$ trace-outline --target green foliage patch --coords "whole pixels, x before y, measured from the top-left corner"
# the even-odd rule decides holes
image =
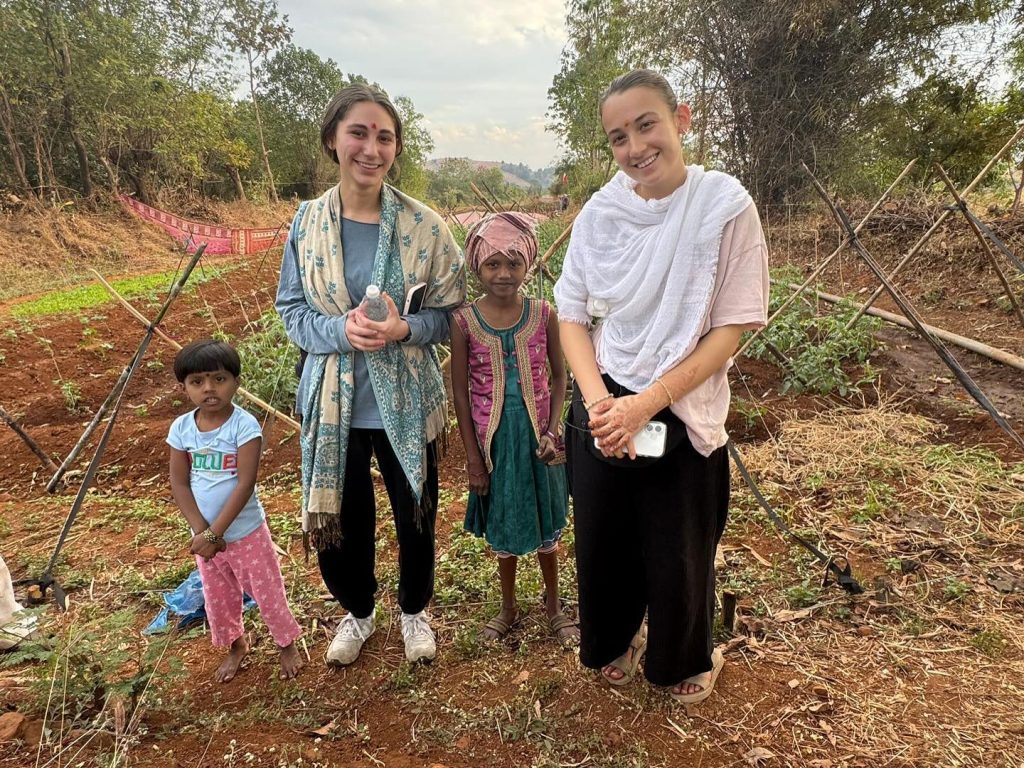
[[[298,383],[295,370],[299,357],[298,348],[288,340],[281,317],[274,311],[270,309],[246,327],[246,336],[238,340],[236,346],[242,361],[241,381],[245,388],[279,410],[289,412],[294,404]]]
[[[810,392],[821,394],[836,392],[843,396],[856,392],[861,385],[875,381],[878,375],[868,362],[869,356],[879,346],[875,335],[882,321],[865,315],[850,330],[845,327],[857,310],[849,301],[838,305],[830,312],[820,314],[814,301],[804,296],[795,301],[752,343],[748,352],[752,357],[778,362],[767,345],[772,344],[791,361],[792,366],[784,366],[782,392]],[[769,314],[773,314],[791,294],[787,279],[772,283]],[[856,381],[851,376],[849,370],[859,366],[860,370]]]
[[[85,285],[66,290],[49,293],[36,299],[16,305],[11,310],[12,315],[19,318],[41,317],[62,314],[73,314],[114,300],[101,285]],[[178,273],[174,271],[171,271],[116,280],[112,282],[113,287],[123,296],[128,299],[143,297],[155,297],[168,292]],[[191,285],[204,283],[224,273],[222,268],[194,272],[184,290],[188,291]]]

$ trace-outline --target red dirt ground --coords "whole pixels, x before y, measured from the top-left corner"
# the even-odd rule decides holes
[[[498,650],[459,651],[463,636],[480,618],[482,607],[456,606],[439,613],[440,657],[428,668],[410,670],[401,663],[401,636],[394,624],[394,584],[385,578],[381,601],[387,617],[359,664],[339,672],[320,664],[336,609],[324,601],[314,562],[304,563],[298,537],[277,538],[292,557],[287,576],[297,580],[310,661],[295,684],[273,681],[274,655],[265,631],[257,632],[254,655],[238,678],[225,686],[210,682],[219,657],[203,637],[172,641],[166,654],[180,659],[187,675],[144,712],[129,761],[139,766],[260,765],[404,766],[643,765],[875,765],[852,745],[828,748],[810,690],[792,685],[793,669],[749,654],[732,657],[713,698],[692,713],[673,709],[653,693],[611,691],[547,638],[536,607]],[[170,369],[174,352],[165,342],[155,339],[127,394],[94,488],[70,539],[63,568],[94,574],[71,598],[76,605],[110,610],[133,605],[148,616],[154,603],[135,591],[127,594],[109,572],[124,564],[147,576],[188,561],[169,526],[143,527],[134,519],[113,526],[103,500],[127,507],[137,498],[168,505],[165,440],[168,424],[185,406]],[[136,348],[144,330],[124,309],[110,303],[78,315],[18,321],[9,314],[11,302],[0,310],[0,363],[4,384],[0,402],[55,461],[66,454]],[[873,364],[884,372],[878,390],[905,401],[904,407],[948,425],[944,440],[966,447],[986,446],[1011,463],[1022,461],[1022,453],[966,395],[925,345],[903,331],[887,329]],[[914,301],[943,294],[924,314],[931,323],[1024,355],[1024,335],[1009,314],[993,306],[995,279],[975,255],[940,261],[927,254],[903,283]],[[1,427],[0,443],[0,544],[16,578],[37,575],[18,565],[18,555],[46,556],[72,497],[47,498],[44,490],[49,474],[10,429]],[[206,314],[212,309],[221,330],[238,335],[247,321],[272,307],[278,253],[261,265],[255,259],[181,297],[162,327],[181,343],[214,330]],[[786,418],[832,409],[834,398],[779,396],[779,369],[757,360],[740,360],[733,378],[733,393],[766,406],[766,418],[750,425],[734,413],[729,428],[739,443],[764,440]],[[279,421],[267,425],[261,479],[271,520],[295,519],[298,439]],[[954,349],[956,355],[1020,433],[1024,433],[1022,373]],[[456,435],[442,468],[442,501],[438,526],[439,556],[445,557],[461,517],[463,484],[461,447]],[[2,677],[3,711],[23,709],[36,718],[26,666]],[[868,275],[844,256],[843,281],[825,279],[832,293],[855,292],[869,284]],[[36,750],[19,742],[0,742],[0,766],[36,765]],[[788,547],[768,529],[742,542],[775,563]],[[788,743],[777,733],[779,717],[815,730],[814,748]],[[69,378],[81,388],[81,412],[70,413],[54,381]],[[749,729],[722,730],[713,724],[749,711]],[[74,759],[99,759],[110,750],[97,741]],[[394,558],[384,519],[382,561]],[[893,755],[893,765],[936,764]],[[490,719],[465,720],[467,712],[491,711]],[[878,393],[867,390],[862,405],[873,405]],[[757,757],[764,746],[776,757]],[[544,740],[566,745],[560,753]],[[864,576],[880,569],[865,563]],[[84,469],[91,447],[76,467]],[[145,314],[156,310],[136,302]]]

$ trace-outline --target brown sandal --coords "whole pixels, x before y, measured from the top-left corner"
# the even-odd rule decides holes
[[[611,685],[619,686],[627,684],[635,674],[647,647],[647,626],[644,622],[633,638],[624,654],[605,665],[617,668],[623,673],[622,677],[617,679],[609,676],[602,667],[601,673],[603,678]]]
[[[563,648],[567,649],[579,646],[579,633],[577,627],[577,622],[571,619],[563,613],[560,612],[553,617],[548,617],[548,623],[550,632],[560,644]],[[577,629],[576,633],[565,636],[560,634],[562,630],[571,629]]]
[[[511,622],[507,622],[496,615],[486,622],[479,635],[481,640],[488,642],[496,642],[504,638],[508,633],[520,620],[521,615],[518,611],[516,615]],[[492,638],[486,637],[483,632],[487,630],[496,633],[496,637]]]

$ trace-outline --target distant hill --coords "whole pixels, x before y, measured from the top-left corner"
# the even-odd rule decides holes
[[[546,184],[537,179],[537,174],[542,174],[549,169],[538,172],[534,172],[527,166],[520,164],[511,164],[498,161],[486,161],[467,158],[438,158],[427,161],[426,167],[430,170],[436,170],[448,159],[464,159],[478,168],[483,169],[496,168],[500,170],[506,182],[523,189],[528,189],[535,186],[545,187]],[[531,178],[526,178],[528,173]]]

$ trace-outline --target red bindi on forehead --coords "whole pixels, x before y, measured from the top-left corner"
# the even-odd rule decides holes
[[[378,129],[377,128],[377,124],[375,123],[371,123],[371,128],[374,130]]]

